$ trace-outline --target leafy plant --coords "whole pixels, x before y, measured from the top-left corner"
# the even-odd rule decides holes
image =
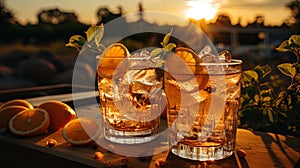
[[[74,35],[69,38],[69,42],[64,46],[76,48],[78,52],[84,53],[89,56],[93,55],[96,57],[104,51],[105,47],[101,42],[102,38],[104,34],[104,26],[103,24],[99,26],[93,26],[89,27],[87,31],[84,33],[86,33],[86,37],[84,37],[80,35]],[[172,29],[171,30],[171,31],[165,35],[162,42],[160,43],[162,47],[161,48],[157,48],[151,51],[150,56],[155,59],[156,59],[156,64],[157,70],[156,68],[157,78],[159,79],[163,77],[164,62],[166,58],[166,57],[169,53],[170,52],[174,51],[177,45],[173,43],[169,43],[171,37]]]
[[[161,44],[162,48],[157,48],[152,51],[151,51],[150,55],[152,58],[156,57],[158,58],[156,67],[160,67],[162,70],[164,65],[164,60],[165,60],[169,52],[171,52],[175,50],[176,46],[177,45],[173,43],[169,43],[170,37],[171,37],[172,29],[169,33],[164,36],[163,41],[159,44]]]
[[[275,92],[276,88],[272,84],[273,75],[268,79],[269,75],[272,70],[269,65],[257,66],[253,69],[244,71],[242,75],[242,85],[241,104],[239,113],[241,125],[253,129],[270,131],[275,132],[300,136],[300,67],[299,63],[300,51],[300,35],[292,35],[289,39],[283,42],[276,50],[280,52],[292,52],[297,58],[296,62],[290,63],[282,63],[277,66],[278,70],[283,74],[290,77],[291,81],[289,85],[285,90],[281,90],[279,93]]]
[[[87,49],[96,49],[96,51],[101,52],[106,48],[101,43],[102,38],[104,34],[104,25],[102,24],[99,26],[90,26],[86,32],[85,31],[86,37],[84,37],[80,35],[74,35],[69,38],[69,42],[64,46],[76,48],[78,52],[80,52],[85,44],[86,46],[87,44]],[[165,35],[163,40],[160,44],[162,45],[162,48],[157,48],[152,51],[151,50],[150,56],[153,57],[157,57],[163,60],[165,60],[166,54],[168,51],[172,51],[176,48],[176,44],[172,43],[169,43],[170,38],[171,36],[172,30],[167,34]]]
[[[76,48],[78,52],[81,51],[82,47],[86,44],[88,49],[97,49],[95,50],[101,52],[103,51],[105,47],[101,44],[101,42],[104,32],[104,25],[102,24],[99,26],[90,26],[86,32],[85,31],[86,37],[84,37],[80,35],[74,35],[70,37],[69,42],[64,46]],[[95,33],[96,32],[98,33]]]

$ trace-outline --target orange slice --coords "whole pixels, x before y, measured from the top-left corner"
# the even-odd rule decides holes
[[[203,62],[197,54],[191,49],[183,47],[177,47],[174,54],[169,54],[166,60],[165,64],[167,71],[165,74],[166,79],[167,78],[176,78],[176,80],[182,81],[189,80],[195,77],[197,81],[199,86],[199,89],[203,89],[207,84],[209,80],[209,75],[204,73],[205,71],[205,66],[201,65],[199,65]]]
[[[91,143],[95,139],[96,139],[100,136],[101,130],[100,124],[94,119],[88,118],[77,118],[71,121],[66,124],[62,131],[62,135],[65,140],[74,146],[78,146],[87,145]]]
[[[48,132],[47,131],[47,129],[50,123],[50,118],[48,112],[42,109],[29,109],[21,112],[12,117],[9,122],[9,130],[14,134],[20,136],[33,136]]]
[[[50,124],[48,129],[51,130],[57,130],[64,127],[68,122],[75,118],[76,114],[74,110],[71,107],[64,103],[60,101],[54,100],[50,100],[40,104],[37,108],[39,108],[43,109],[47,111],[50,117]]]
[[[8,124],[10,119],[15,115],[22,111],[26,110],[29,108],[22,106],[8,106],[6,107],[5,107],[1,109],[0,110],[0,128],[8,128]]]
[[[26,107],[30,109],[34,109],[33,108],[32,104],[25,100],[21,99],[13,99],[15,100],[11,100],[4,103],[0,106],[0,110],[1,109],[8,106],[22,106]]]
[[[123,44],[119,43],[115,43],[106,48],[106,49],[101,56],[98,65],[98,73],[101,77],[108,78],[112,78],[115,72],[115,70],[118,66],[124,59],[124,58],[129,56],[129,52],[127,48]]]
[[[178,47],[177,49],[176,47],[175,54],[177,55],[184,61],[187,63],[196,64],[197,64],[202,62],[200,58],[192,49],[183,47]]]
[[[176,47],[175,53],[170,53],[166,59],[166,66],[168,73],[176,77],[177,80],[187,80],[192,78],[194,74],[196,74],[198,71],[198,64],[202,62],[199,56],[192,50],[188,48],[182,47],[178,47],[177,49]]]

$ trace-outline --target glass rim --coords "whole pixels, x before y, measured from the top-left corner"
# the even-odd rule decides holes
[[[129,57],[131,56],[121,57],[116,56],[110,57],[104,57],[100,55],[96,56],[97,59],[134,59],[132,60],[137,59],[137,60],[142,59],[149,59],[154,57]]]
[[[202,62],[198,63],[192,62],[185,62],[184,60],[178,61],[174,61],[164,60],[165,64],[167,62],[171,63],[180,64],[186,63],[188,65],[192,66],[192,65],[209,66],[214,66],[226,65],[228,66],[233,65],[231,66],[238,65],[242,65],[243,63],[243,61],[239,59],[230,59],[230,61],[226,62],[222,61],[216,62]],[[99,60],[106,59],[127,60],[137,61],[142,60],[146,60],[153,59],[153,57],[111,57],[107,58],[99,56],[96,56],[96,59]]]
[[[191,66],[195,65],[206,66],[215,66],[213,65],[217,66],[224,65],[228,66],[233,65],[242,65],[243,61],[239,59],[231,59],[230,62],[225,62],[221,61],[217,62],[203,62],[197,63],[193,62],[175,61],[165,61],[170,63],[174,63],[177,64],[175,63],[181,64],[186,63],[186,64]]]
[[[238,59],[231,59],[230,62],[222,62],[224,61],[216,62],[204,62],[198,64],[200,65],[240,65],[244,62],[242,60]]]

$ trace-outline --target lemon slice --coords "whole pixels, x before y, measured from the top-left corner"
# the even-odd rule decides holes
[[[124,59],[125,58],[129,56],[129,52],[127,48],[123,44],[119,43],[115,43],[106,48],[101,57],[98,64],[98,73],[101,77],[108,78],[112,78],[113,74],[114,76],[115,71],[118,66]]]

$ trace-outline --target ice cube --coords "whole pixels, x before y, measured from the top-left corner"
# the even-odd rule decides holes
[[[113,94],[111,83],[112,82],[111,79],[107,78],[105,78],[101,80],[98,85],[99,89],[100,90],[102,95],[104,95],[101,97],[107,97],[112,98]]]
[[[145,85],[152,86],[157,85],[158,81],[155,79],[157,78],[156,74],[155,69],[150,69],[148,70],[132,70],[130,76],[130,81],[131,79],[130,83],[135,82],[140,82],[140,83]]]
[[[226,95],[226,99],[230,100],[237,99],[239,98],[240,92],[240,87],[237,85],[230,85],[226,87],[227,92]]]
[[[150,52],[147,50],[142,50],[140,53],[140,57],[150,57]]]
[[[132,57],[139,57],[139,53],[133,53],[129,56]]]
[[[204,55],[209,54],[213,55],[212,52],[213,54],[211,47],[209,46],[205,46],[198,54],[200,57]]]
[[[128,62],[130,69],[140,70],[145,69],[147,69],[155,67],[156,63],[150,56],[144,57],[140,57],[140,55],[138,54],[134,54],[134,57],[129,58]]]
[[[199,90],[198,84],[196,79],[194,78],[190,79],[192,80],[182,81],[176,81],[178,82],[178,86],[179,86],[182,92],[190,93],[194,92],[198,92]]]
[[[148,50],[144,49],[144,50],[139,51],[141,50],[139,50],[131,54],[131,57],[139,58],[142,57],[150,57],[150,52]]]
[[[238,82],[239,84],[241,78],[241,74],[239,73],[235,73],[235,71],[231,71],[229,72],[233,74],[226,75],[226,84],[229,85],[238,85]]]
[[[200,54],[198,54],[202,61],[206,63],[218,62],[220,60],[218,60],[219,58],[213,54],[213,52],[210,46],[206,46],[198,53]]]
[[[131,86],[131,92],[135,94],[149,94],[151,90],[152,87],[148,85],[146,85],[146,84],[139,81],[134,81],[136,82],[132,82],[130,86]]]
[[[151,58],[150,56],[150,52],[148,50],[144,49],[145,50],[139,50],[131,54],[130,58],[128,58],[129,67],[133,69],[145,69],[145,68],[149,67],[150,58]]]
[[[231,53],[227,50],[220,52],[219,55],[219,60],[223,62],[231,62]]]
[[[203,62],[208,63],[218,62],[218,57],[215,56],[210,54],[206,54],[204,55],[203,55],[200,57]]]

